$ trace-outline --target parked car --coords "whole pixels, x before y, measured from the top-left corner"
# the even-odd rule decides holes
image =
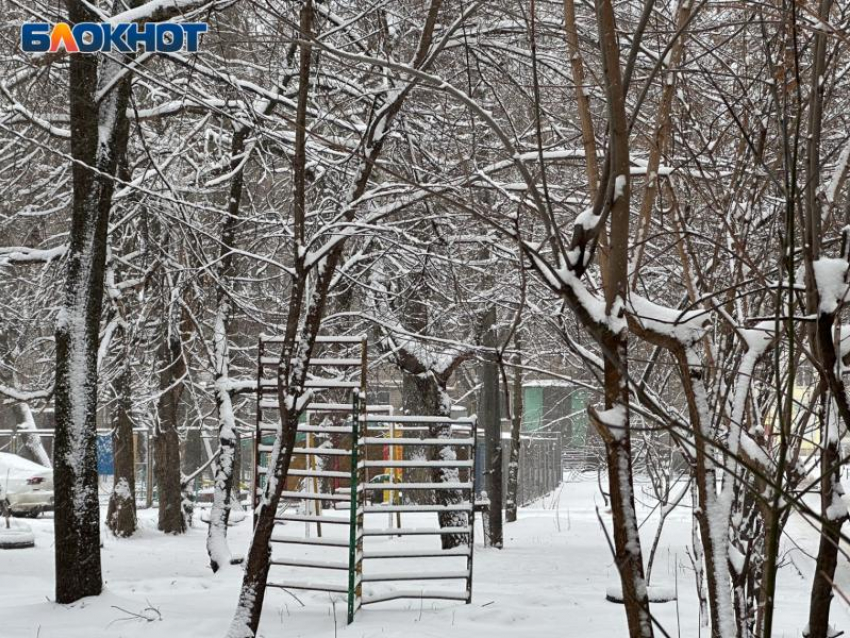
[[[13,454],[5,453],[0,453],[0,503],[3,509],[8,508],[12,515],[21,516],[36,517],[43,512],[53,509],[54,501],[53,470]]]

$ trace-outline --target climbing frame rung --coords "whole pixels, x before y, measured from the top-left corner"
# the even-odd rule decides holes
[[[468,570],[463,570],[459,571],[429,572],[419,572],[417,571],[411,572],[363,574],[363,582],[395,582],[410,581],[433,580],[451,580],[466,579],[470,576]]]
[[[371,491],[380,490],[421,490],[452,491],[456,490],[463,491],[467,491],[473,488],[472,482],[428,482],[426,483],[371,483],[364,486],[364,488]]]
[[[366,335],[318,335],[315,339],[315,343],[329,344],[327,343],[344,344],[358,344],[366,342]],[[285,342],[285,335],[260,335],[260,342],[267,344],[279,344]],[[295,341],[299,342],[302,340],[300,335],[295,337]]]
[[[436,549],[432,550],[394,550],[366,551],[364,554],[364,559],[386,560],[397,559],[420,558],[446,558],[469,557],[470,551],[469,546],[461,546],[461,547],[445,550]]]
[[[310,358],[310,366],[335,367],[351,367],[360,366],[363,362],[358,358]],[[263,366],[277,366],[281,360],[278,356],[261,357],[261,362]]]
[[[393,505],[395,504],[365,505],[365,513],[433,513],[456,512],[471,512],[473,507],[469,501],[464,503],[439,505],[440,504],[412,505]]]
[[[350,456],[350,450],[326,447],[314,448],[297,447],[293,449],[292,453],[298,455],[330,456],[343,456],[347,457]]]
[[[474,445],[474,439],[470,438],[402,438],[380,437],[364,437],[362,442],[366,445],[388,445],[411,446],[433,446],[468,447]]]
[[[282,514],[275,517],[275,520],[281,522],[297,522],[312,523],[348,525],[350,524],[350,518],[342,518],[334,516],[320,515],[288,514]]]
[[[341,471],[321,470],[309,470],[291,469],[289,472],[289,476],[313,478],[329,478],[346,479],[350,477],[350,473]]]
[[[367,468],[466,468],[472,468],[475,462],[471,460],[451,461],[407,460],[369,460],[365,462]]]
[[[467,429],[474,425],[474,419],[469,418],[453,419],[449,417],[431,416],[393,415],[367,415],[366,421],[370,423],[402,423],[425,424],[443,424],[461,426],[465,429]]]
[[[292,567],[316,569],[339,570],[348,570],[348,562],[336,561],[307,560],[286,558],[284,559],[273,559],[269,561],[271,565]]]
[[[348,502],[350,499],[350,494],[334,494],[314,492],[284,491],[282,494],[282,498],[294,500],[306,500],[329,501],[341,501]]]
[[[393,590],[363,597],[363,604],[368,604],[403,599],[429,599],[459,601],[468,602],[470,598],[469,592],[451,592],[440,590],[412,589],[414,590]]]
[[[415,536],[438,535],[468,534],[470,530],[468,526],[456,527],[450,527],[410,528],[402,528],[364,529],[364,536]]]
[[[330,547],[349,548],[349,543],[348,539],[344,538],[305,537],[272,537],[270,542],[275,543],[301,545],[305,545],[321,547]]]
[[[345,586],[326,584],[316,584],[304,581],[289,581],[267,582],[267,586],[284,589],[292,589],[312,591],[320,591],[345,594],[349,589]]]

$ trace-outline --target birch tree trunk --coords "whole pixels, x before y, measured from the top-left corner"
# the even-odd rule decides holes
[[[219,425],[219,444],[220,456],[214,467],[214,498],[210,516],[207,545],[211,568],[214,572],[231,561],[231,554],[227,544],[227,531],[233,495],[234,472],[237,449],[237,435],[230,391],[228,387],[230,363],[228,335],[232,311],[232,305],[226,288],[233,274],[233,247],[243,188],[244,166],[242,155],[245,151],[245,142],[250,130],[242,125],[234,134],[231,149],[231,170],[235,170],[229,191],[228,212],[224,220],[221,233],[220,264],[216,298],[217,304],[214,340],[215,377],[214,382],[215,399]]]
[[[217,276],[214,346],[215,375],[214,388],[219,430],[218,435],[220,455],[214,466],[214,496],[206,545],[213,573],[233,560],[227,542],[227,530],[234,499],[238,499],[234,476],[238,469],[239,442],[229,385],[230,356],[229,349],[229,337],[233,306],[228,288],[235,274],[234,265],[234,250],[245,182],[246,154],[251,150],[247,143],[252,129],[244,123],[236,126],[231,142],[230,163],[231,177],[227,203],[227,213],[222,224],[219,268]],[[266,100],[258,110],[261,115],[267,115],[273,108],[273,102]],[[229,58],[237,56],[230,43],[225,43]],[[288,60],[292,58],[296,49],[294,42],[290,49]],[[290,76],[286,76],[284,86],[288,85]]]

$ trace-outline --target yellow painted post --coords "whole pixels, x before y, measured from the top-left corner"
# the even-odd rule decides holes
[[[313,511],[318,518],[322,515],[322,502],[316,499],[313,503]],[[310,471],[315,472],[317,467],[315,455],[311,454],[308,457],[309,467]],[[314,446],[313,432],[307,432],[307,444],[308,448],[313,448]],[[318,477],[313,476],[312,480],[313,484],[313,492],[318,494],[319,490]],[[317,536],[322,537],[321,523],[317,521],[316,524]],[[307,421],[309,425],[309,417]]]

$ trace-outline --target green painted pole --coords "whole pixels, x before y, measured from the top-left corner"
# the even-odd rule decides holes
[[[358,526],[358,478],[360,406],[361,399],[359,390],[355,390],[353,394],[352,429],[350,485],[350,527],[349,550],[349,569],[347,623],[352,624],[356,612],[357,584],[357,554],[358,540],[357,536]]]

